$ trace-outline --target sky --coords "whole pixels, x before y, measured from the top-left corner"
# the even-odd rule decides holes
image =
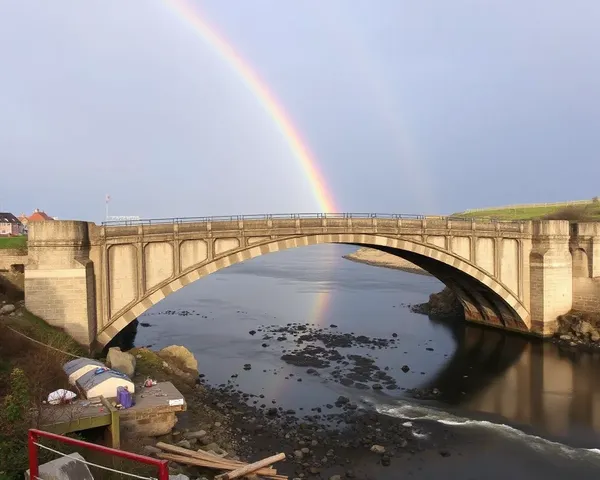
[[[252,67],[283,107],[313,155],[338,212],[446,214],[477,207],[590,198],[600,194],[600,54],[600,1],[524,0],[513,2],[470,0],[340,0],[288,2],[277,0],[181,0],[189,3]],[[104,220],[106,194],[110,194],[109,215],[137,215],[145,218],[322,211],[304,169],[275,121],[235,69],[176,11],[174,0],[55,0],[51,2],[0,0],[0,209],[17,214],[39,208],[61,219]]]

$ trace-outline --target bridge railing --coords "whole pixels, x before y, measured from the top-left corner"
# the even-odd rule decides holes
[[[353,218],[362,219],[378,218],[382,219],[433,220],[446,220],[470,222],[474,221],[487,223],[489,222],[493,223],[502,221],[494,218],[485,218],[477,219],[469,217],[453,216],[434,216],[414,214],[358,213],[290,213],[286,214],[260,214],[217,216],[191,217],[153,218],[129,220],[118,220],[101,222],[103,226],[126,226],[149,225],[217,222],[248,221],[256,220],[299,219],[349,219]]]
[[[104,221],[101,225],[110,226],[124,226],[166,224],[189,223],[215,222],[226,221],[262,220],[293,219],[304,219],[327,218],[333,219],[364,218],[408,219],[423,219],[427,217],[423,215],[407,214],[388,214],[366,213],[290,213],[286,214],[258,214],[219,216],[189,217],[155,218],[147,219]]]

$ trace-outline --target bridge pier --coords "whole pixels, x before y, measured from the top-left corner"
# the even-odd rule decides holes
[[[30,225],[28,237],[28,261],[25,271],[25,305],[28,310],[43,319],[49,324],[63,329],[83,346],[90,346],[95,342],[96,330],[96,308],[94,290],[94,266],[90,259],[89,223],[81,221],[44,221]]]
[[[573,287],[572,258],[569,248],[570,230],[568,221],[534,221],[533,226],[532,248],[530,256],[530,299],[531,328],[532,332],[544,336],[553,334],[556,330],[558,316],[566,313],[572,309],[573,301]]]

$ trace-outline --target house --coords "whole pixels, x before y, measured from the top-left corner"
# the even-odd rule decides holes
[[[23,235],[25,232],[25,228],[23,224],[11,213],[5,212],[0,212],[0,236],[14,236]]]
[[[54,220],[54,218],[49,216],[45,212],[38,209],[35,209],[32,215],[28,217],[28,223],[36,221],[43,221]]]
[[[31,221],[41,221],[56,220],[56,218],[48,216],[43,210],[35,209],[32,215],[28,216],[23,213],[18,217],[19,221],[23,224],[26,229],[28,225]]]

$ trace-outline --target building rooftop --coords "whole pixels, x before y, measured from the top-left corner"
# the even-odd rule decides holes
[[[19,224],[21,223],[12,213],[6,212],[0,212],[0,223],[4,223]]]
[[[54,218],[53,218],[48,215],[43,211],[38,209],[35,209],[32,215],[28,217],[28,221],[39,221],[54,220]]]

